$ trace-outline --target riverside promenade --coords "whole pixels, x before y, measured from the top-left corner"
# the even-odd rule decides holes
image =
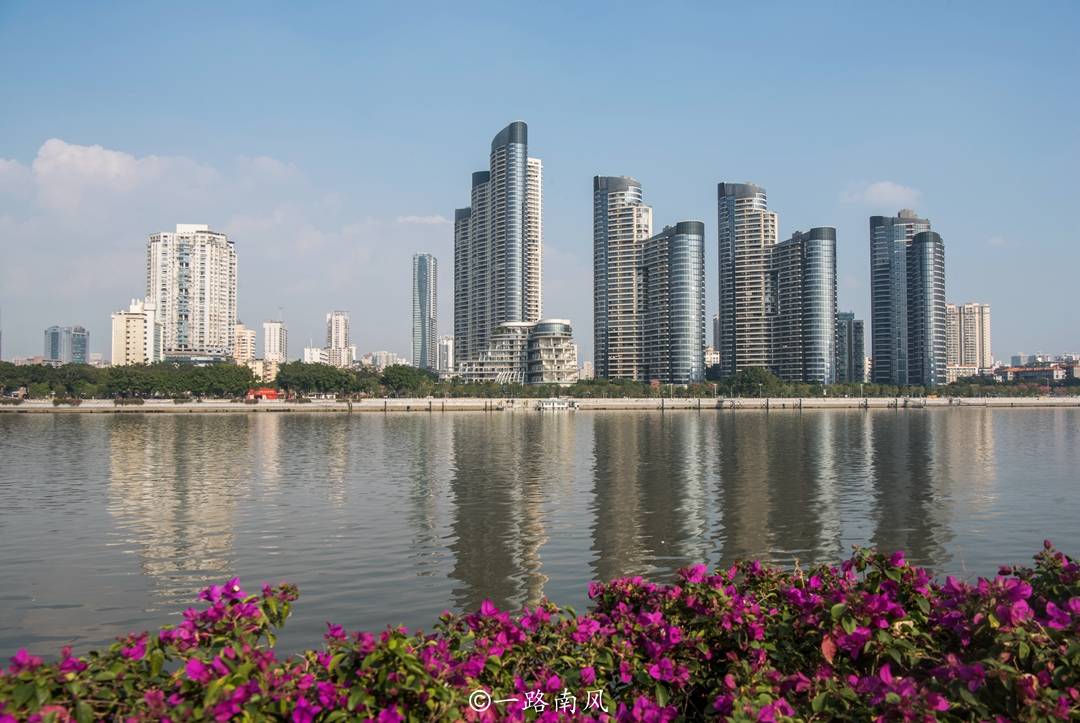
[[[19,405],[0,405],[0,414],[60,413],[65,414],[290,413],[407,413],[537,411],[538,398],[389,398],[352,401],[314,400],[308,403],[263,400],[255,404],[225,400],[208,400],[178,404],[170,400],[147,400],[144,404],[116,406],[111,400],[87,400],[76,406],[54,406],[49,400],[28,400]],[[847,397],[768,398],[573,398],[577,411],[595,411],[760,410],[783,411],[846,409],[913,409],[971,407],[1007,408],[1080,408],[1080,396],[1067,397],[1015,397],[947,398],[883,397],[869,398]]]

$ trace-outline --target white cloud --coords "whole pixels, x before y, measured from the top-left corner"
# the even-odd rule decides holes
[[[72,210],[85,206],[95,206],[112,201],[122,201],[134,192],[143,192],[149,187],[159,190],[166,189],[184,196],[207,189],[220,181],[220,175],[216,170],[186,158],[151,155],[139,158],[125,152],[107,149],[99,145],[87,146],[72,144],[53,137],[42,145],[32,165],[34,180],[40,202],[49,209]]]
[[[400,224],[427,225],[443,225],[452,223],[449,219],[441,215],[409,215],[407,216],[398,216],[395,221]]]
[[[845,192],[840,196],[845,202],[856,203],[892,211],[902,208],[911,208],[917,205],[922,193],[916,189],[890,181],[876,181]]]

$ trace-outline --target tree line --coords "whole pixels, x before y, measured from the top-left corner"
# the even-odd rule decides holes
[[[984,377],[973,377],[934,389],[858,383],[825,385],[785,382],[764,369],[746,369],[729,378],[715,378],[689,385],[652,384],[627,380],[585,379],[571,386],[471,383],[458,379],[440,380],[434,373],[405,365],[389,366],[380,372],[370,367],[343,369],[324,364],[282,363],[274,386],[292,396],[327,394],[349,397],[424,397],[539,398],[566,396],[585,398],[712,397],[886,397],[935,395],[961,397],[998,396],[1031,396],[1049,393],[1080,394],[1080,381],[1072,379],[1054,384],[1053,390],[1035,383],[1014,382],[1000,383]],[[31,398],[233,398],[243,396],[251,387],[262,386],[248,367],[224,363],[204,367],[170,363],[99,368],[85,365],[16,365],[0,361],[0,390],[7,395],[24,388]],[[709,377],[715,377],[716,369],[710,369]]]

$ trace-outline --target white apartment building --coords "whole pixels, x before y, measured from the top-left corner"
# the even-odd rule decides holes
[[[962,305],[946,304],[947,366],[972,367],[982,370],[990,369],[993,365],[991,346],[990,304],[968,303]]]
[[[242,365],[248,365],[255,359],[256,351],[256,330],[247,328],[243,323],[237,323],[234,328],[233,357],[236,363]]]
[[[263,359],[268,362],[285,363],[287,359],[288,349],[287,330],[283,321],[277,320],[263,321]]]
[[[438,338],[438,371],[442,374],[449,374],[454,372],[455,368],[454,341],[454,336],[443,336]]]
[[[355,361],[356,355],[355,347],[350,345],[350,320],[349,313],[344,311],[334,311],[326,315],[327,333],[326,349],[327,355],[327,363],[337,367],[348,367]]]
[[[162,324],[164,355],[178,357],[208,357],[227,358],[232,356],[236,321],[237,285],[237,258],[234,245],[224,233],[211,231],[207,225],[177,224],[175,233],[165,231],[148,237],[146,278],[147,301],[155,306]]]
[[[159,362],[163,357],[163,337],[162,326],[156,315],[156,310],[153,304],[139,299],[132,299],[128,309],[111,314],[112,337],[111,342],[111,363],[116,366],[132,364],[147,364]]]

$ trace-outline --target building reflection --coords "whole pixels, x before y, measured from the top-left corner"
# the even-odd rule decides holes
[[[870,415],[872,429],[872,473],[874,481],[872,516],[876,525],[869,543],[885,552],[903,550],[912,562],[934,566],[944,564],[949,560],[945,548],[953,536],[947,525],[951,503],[947,475],[942,475],[937,462],[937,451],[934,441],[936,433],[944,433],[942,416],[933,411],[898,410]]]
[[[614,412],[591,415],[593,427],[592,546],[594,579],[604,580],[635,574],[664,576],[683,566],[704,559],[707,553],[708,509],[704,430],[699,414],[691,412],[632,414]]]
[[[444,419],[452,428],[453,462],[449,484],[452,503],[451,528],[453,541],[449,546],[456,559],[449,576],[458,582],[452,593],[455,605],[460,609],[475,609],[486,597],[503,607],[519,607],[524,604],[534,605],[539,601],[548,578],[542,571],[541,549],[548,540],[545,517],[564,480],[570,479],[574,451],[571,419],[531,414],[487,414],[483,415],[455,415]]]
[[[172,608],[174,603],[190,601],[194,590],[220,579],[232,570],[234,513],[237,497],[245,493],[250,473],[245,461],[236,459],[236,451],[248,437],[249,415],[166,415],[117,415],[109,426],[109,510],[124,534],[123,544],[138,556],[142,573],[152,581],[151,599],[161,607]]]

